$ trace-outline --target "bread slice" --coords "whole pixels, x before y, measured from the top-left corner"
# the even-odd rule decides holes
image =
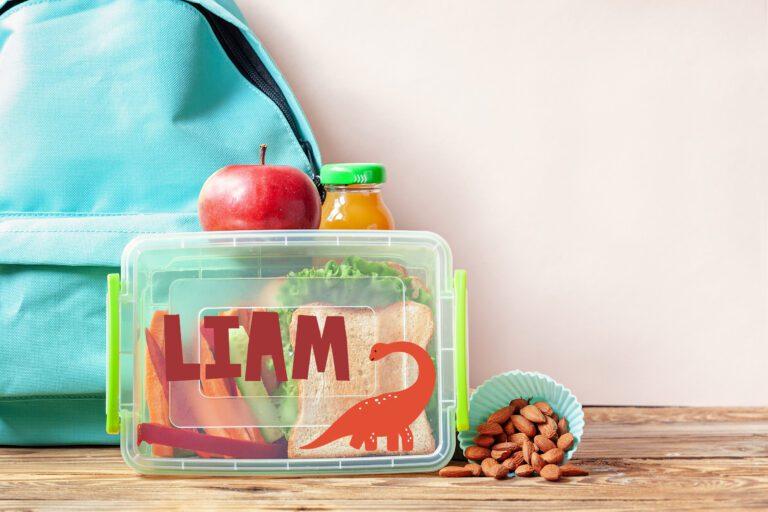
[[[418,372],[413,359],[405,354],[392,354],[374,363],[369,360],[371,346],[378,342],[407,341],[415,343],[426,349],[435,330],[431,309],[425,305],[410,301],[403,303],[397,303],[377,309],[335,307],[317,303],[304,306],[294,312],[290,328],[291,343],[295,345],[297,320],[299,315],[316,316],[322,330],[327,316],[344,316],[348,348],[350,381],[337,381],[330,353],[324,373],[317,372],[314,357],[310,362],[308,379],[299,381],[298,417],[288,442],[288,458],[324,458],[372,455],[392,455],[405,453],[387,451],[385,438],[378,438],[376,451],[358,450],[349,445],[350,437],[345,437],[315,449],[300,448],[318,437],[343,413],[364,398],[404,389],[415,382]],[[425,413],[423,411],[410,426],[414,439],[413,449],[407,454],[429,454],[435,450],[435,439]]]

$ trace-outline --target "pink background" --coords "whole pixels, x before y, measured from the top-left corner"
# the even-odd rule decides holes
[[[568,386],[588,404],[767,404],[764,380],[768,358],[768,289],[766,229],[768,189],[768,18],[765,1],[631,0],[521,2],[509,0],[239,0],[247,18],[293,86],[317,134],[325,161],[382,161],[392,173],[385,194],[401,228],[434,230],[452,244],[456,267],[468,268],[471,288],[471,384],[476,385],[495,373],[517,368],[545,372]]]

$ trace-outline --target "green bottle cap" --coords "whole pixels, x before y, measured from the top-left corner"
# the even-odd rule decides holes
[[[375,163],[334,163],[323,165],[320,170],[320,180],[323,185],[329,185],[378,184],[386,182],[386,171],[383,165]]]

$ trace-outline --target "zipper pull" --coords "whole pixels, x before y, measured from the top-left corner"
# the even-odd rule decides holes
[[[320,195],[321,203],[325,201],[325,191],[324,186],[320,183],[319,170],[319,165],[315,157],[312,145],[306,140],[300,140],[299,143],[307,157],[310,165],[310,169],[312,174],[311,178],[317,189]]]

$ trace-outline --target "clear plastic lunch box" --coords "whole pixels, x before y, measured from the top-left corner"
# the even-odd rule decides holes
[[[434,471],[447,463],[455,451],[455,431],[468,428],[466,357],[466,274],[452,269],[451,251],[443,239],[429,232],[387,231],[263,231],[259,232],[209,232],[142,236],[129,243],[123,254],[121,272],[108,277],[107,316],[107,432],[120,434],[121,453],[127,463],[141,473],[253,474],[382,473]]]

